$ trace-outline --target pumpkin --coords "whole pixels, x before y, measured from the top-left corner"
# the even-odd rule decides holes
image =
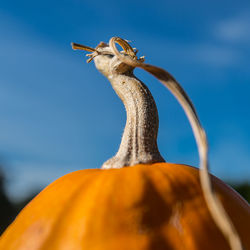
[[[208,250],[212,249],[225,250],[230,249],[230,244],[215,222],[205,198],[198,169],[190,166],[165,162],[157,147],[158,117],[156,105],[147,87],[133,75],[133,66],[123,61],[117,56],[109,45],[102,43],[95,49],[85,46],[74,44],[74,48],[81,48],[93,52],[89,61],[94,59],[96,67],[109,79],[114,89],[124,103],[127,113],[127,120],[120,147],[116,155],[105,163],[101,169],[89,169],[76,171],[60,178],[48,186],[27,205],[3,234],[0,240],[0,249],[7,250],[39,250],[76,250],[80,249],[103,250],[149,250],[186,249],[193,250],[197,249]],[[228,215],[245,249],[250,249],[249,227],[250,223],[250,211],[248,203],[237,193],[220,180],[211,175],[211,181],[213,189]],[[134,60],[135,55],[125,41],[122,45],[124,49],[123,56]],[[137,62],[142,63],[144,59],[140,58]]]
[[[42,191],[37,197],[26,206],[2,237],[0,245],[0,249],[30,249],[48,250],[52,249],[73,250],[83,249],[100,250],[107,249],[111,250],[148,249],[156,250],[165,249],[218,249],[223,250],[229,249],[228,244],[223,236],[214,223],[208,210],[202,193],[197,169],[188,166],[166,163],[156,163],[152,164],[143,164],[125,168],[104,170],[99,169],[83,170],[72,173],[60,178]],[[243,244],[250,249],[249,228],[249,208],[245,201],[235,192],[214,176],[212,179],[215,189],[229,214],[242,239]]]

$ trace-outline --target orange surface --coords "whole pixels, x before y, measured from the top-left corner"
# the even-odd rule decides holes
[[[7,250],[84,250],[155,250],[168,249],[193,250],[198,249],[207,250],[214,249],[225,250],[230,248],[221,233],[212,220],[203,197],[199,180],[199,174],[197,169],[189,166],[166,163],[157,163],[150,165],[138,165],[120,169],[100,170],[102,169],[83,170],[71,173],[60,178],[46,188],[25,207],[5,232],[0,239],[0,249]],[[238,194],[217,178],[211,177],[214,187],[231,218],[240,236],[246,250],[250,248],[250,207]]]

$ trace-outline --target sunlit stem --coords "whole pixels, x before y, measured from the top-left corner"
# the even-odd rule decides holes
[[[96,50],[96,49],[83,45],[75,43],[71,43],[72,49],[77,50],[82,50],[91,52],[95,52]]]

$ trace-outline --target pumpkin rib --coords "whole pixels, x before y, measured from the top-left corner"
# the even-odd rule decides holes
[[[204,242],[209,242],[209,237],[213,237],[212,235],[216,236],[217,245],[218,249],[222,250],[223,249],[227,250],[229,246],[221,233],[214,223],[211,224],[212,218],[206,205],[202,192],[199,180],[199,176],[198,169],[189,167],[190,166],[175,165],[175,171],[171,172],[170,177],[169,174],[168,169],[162,168],[163,175],[168,177],[170,182],[172,186],[172,190],[169,190],[168,193],[176,193],[177,200],[172,202],[172,207],[176,203],[177,206],[179,206],[179,211],[180,223],[183,229],[183,234],[181,240],[185,242],[185,249],[210,249],[215,246],[209,244],[205,246]],[[180,176],[185,176],[185,178],[180,178]],[[176,174],[177,170],[179,172],[177,176]],[[198,220],[194,218],[200,218]]]
[[[248,202],[238,195],[236,191],[233,191],[231,187],[224,183],[219,179],[212,175],[212,179],[215,190],[215,192],[222,203],[224,207],[224,208],[228,213],[240,237],[244,247],[244,249],[250,249],[250,239],[249,235],[250,221],[250,211]]]
[[[183,211],[191,211],[191,217],[196,216],[199,220],[199,224],[196,226],[203,225],[200,229],[190,233],[196,236],[183,237],[182,241],[186,239],[191,239],[190,243],[185,243],[190,245],[190,249],[194,248],[193,244],[198,244],[200,248],[204,249],[204,242],[210,239],[204,239],[203,234],[199,235],[203,230],[208,236],[217,235],[218,239],[218,243],[221,247],[218,249],[228,249],[228,244],[221,232],[213,221],[205,202],[202,192],[199,177],[199,170],[195,168],[183,165],[163,164],[154,164],[154,168],[149,175],[152,180],[154,179],[154,185],[166,200],[168,194],[176,193],[179,200],[174,200],[168,205],[174,208],[176,203],[178,209],[178,203],[181,202]],[[249,206],[243,199],[234,199],[238,197],[237,193],[231,193],[228,186],[213,176],[211,176],[213,184],[215,187],[216,192],[220,194],[220,199],[232,219],[244,245],[247,248],[250,244],[247,227],[250,225]],[[164,197],[164,179],[173,188],[167,191]],[[159,166],[163,176],[162,180],[155,177],[157,172],[156,170]],[[191,220],[182,228],[188,229],[196,220]],[[235,217],[236,211],[241,211],[241,213],[236,219]],[[193,209],[185,209],[185,207],[189,208],[191,204]],[[193,207],[196,204],[200,204],[197,208]],[[170,168],[175,168],[172,172]],[[184,176],[186,178],[180,178],[180,176]],[[202,201],[202,203],[197,203],[197,201]],[[192,210],[196,210],[194,215]],[[185,217],[190,217],[187,213]],[[194,229],[194,225],[190,228]],[[195,238],[195,241],[191,240]],[[208,249],[210,249],[208,245]]]
[[[188,204],[193,203],[196,198],[197,200],[197,188],[196,190],[197,183],[195,183],[195,187],[192,187],[193,181],[195,178],[191,175],[187,176],[189,172],[182,168],[185,166],[180,166],[173,164],[158,165],[154,167],[159,168],[159,173],[161,174],[162,182],[154,180],[154,184],[158,189],[159,193],[161,193],[163,197],[168,198],[168,206],[172,208],[168,223],[165,227],[165,231],[163,232],[168,241],[172,242],[173,246],[171,249],[191,249],[190,237],[187,233],[187,229],[183,225],[182,218]],[[155,176],[156,171],[152,171],[150,175],[151,178]],[[176,170],[173,172],[168,170],[173,167]],[[164,181],[167,184],[164,191]],[[185,178],[180,177],[185,175]],[[168,197],[170,193],[171,197]]]
[[[87,170],[85,173],[85,169],[68,174],[58,179],[54,182],[48,186],[35,197],[20,213],[11,225],[7,229],[3,234],[0,239],[0,249],[11,249],[15,250],[18,249],[18,245],[25,245],[29,242],[22,242],[22,238],[29,232],[29,234],[34,234],[31,238],[33,240],[29,244],[39,244],[39,240],[35,240],[38,235],[40,240],[42,237],[41,233],[48,234],[50,230],[51,218],[56,221],[58,217],[53,215],[63,206],[55,206],[55,203],[51,209],[51,204],[49,204],[49,196],[54,203],[56,199],[60,204],[62,201],[61,196],[55,195],[55,192],[61,191],[62,186],[66,188],[68,194],[73,187],[77,193],[78,189],[77,183],[73,181],[75,176],[83,178],[88,176],[92,171]],[[67,198],[63,201],[67,203],[69,199]],[[50,205],[41,205],[42,202]],[[16,234],[20,236],[16,238],[14,235]],[[46,209],[42,209],[43,206]],[[37,236],[35,235],[37,232]],[[46,238],[46,234],[44,237]],[[13,246],[13,248],[10,247]]]
[[[110,238],[113,239],[113,234],[110,235],[110,231],[112,228],[114,223],[113,219],[115,214],[115,216],[119,216],[119,214],[116,214],[113,208],[116,198],[113,193],[117,190],[117,182],[119,186],[120,177],[125,177],[118,174],[123,170],[121,169],[114,169],[109,172],[111,170],[103,170],[103,178],[99,181],[98,186],[95,187],[95,191],[92,197],[91,197],[93,201],[98,201],[98,206],[92,203],[86,212],[93,215],[95,221],[93,224],[93,219],[91,216],[87,218],[86,223],[86,227],[88,227],[88,233],[82,238],[81,242],[84,249],[101,249],[103,245],[109,244]],[[106,230],[103,230],[103,223],[106,227]]]
[[[171,239],[173,234],[166,234],[163,229],[170,223],[173,212],[174,207],[170,206],[171,200],[169,200],[169,197],[164,196],[157,183],[161,183],[162,186],[164,183],[168,183],[167,188],[172,185],[171,184],[168,177],[162,175],[162,170],[161,164],[154,164],[147,166],[142,166],[144,175],[146,191],[142,197],[141,204],[148,204],[148,207],[144,216],[143,224],[150,228],[150,233],[148,236],[149,240],[147,249],[151,250],[158,249],[179,249],[174,247],[177,245]],[[183,242],[179,242],[178,244],[183,245]],[[159,217],[159,213],[161,213],[162,217]],[[150,196],[150,199],[147,197]]]
[[[60,231],[62,231],[61,229],[65,223],[66,222],[67,224],[67,217],[73,213],[69,211],[74,210],[74,203],[78,202],[80,196],[87,193],[94,182],[98,182],[98,181],[101,176],[101,172],[99,170],[99,173],[94,173],[94,177],[92,173],[88,175],[87,175],[85,179],[80,181],[81,184],[77,188],[72,194],[68,201],[66,205],[62,210],[60,214],[57,215],[57,219],[51,229],[50,235],[46,240],[41,247],[41,250],[55,249],[57,248],[52,246],[57,244],[56,240],[63,236],[60,235]]]
[[[132,168],[126,168],[117,170],[118,176],[112,179],[111,186],[115,187],[120,186],[119,179],[123,178],[123,180],[127,185],[119,189],[117,196],[122,195],[121,204],[108,201],[109,206],[105,207],[104,214],[108,213],[112,215],[116,209],[121,221],[119,224],[124,226],[120,227],[120,231],[116,230],[116,234],[122,233],[126,239],[118,243],[111,233],[108,239],[111,243],[113,247],[112,249],[122,249],[126,250],[133,249],[165,249],[172,248],[168,241],[165,240],[161,233],[161,226],[164,223],[163,216],[159,217],[159,212],[155,205],[160,204],[165,207],[167,212],[168,207],[164,203],[163,198],[156,191],[153,184],[149,178],[147,178],[149,169],[153,166],[145,165],[137,165]],[[114,193],[110,188],[110,193],[106,193],[106,197],[113,197]],[[114,216],[109,221],[109,225],[112,221],[118,217]],[[133,185],[136,188],[131,196],[131,190],[133,190]],[[119,246],[124,244],[120,243],[123,242],[129,246]],[[114,239],[116,244],[112,243]]]

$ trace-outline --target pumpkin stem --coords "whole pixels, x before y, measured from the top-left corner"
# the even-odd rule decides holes
[[[101,47],[97,46],[98,53],[102,55],[95,58],[95,64],[98,70],[104,74],[109,80],[113,88],[122,101],[125,107],[127,115],[127,119],[124,131],[119,149],[116,155],[103,164],[102,168],[106,169],[115,168],[121,168],[127,166],[131,166],[142,163],[144,164],[148,164],[156,162],[165,162],[165,161],[159,152],[157,144],[157,138],[159,122],[157,108],[154,100],[147,86],[134,76],[133,72],[134,68],[123,63],[112,53],[113,57],[109,55],[108,59],[106,55],[111,51],[109,46],[103,47],[103,43]],[[124,51],[120,52],[125,55],[137,60],[136,51],[125,41],[120,38],[116,38],[116,42],[121,46]]]
[[[82,50],[92,52],[96,51],[96,49],[83,45],[75,43],[71,43],[72,49],[77,50]]]
[[[165,162],[159,152],[157,144],[158,124],[159,124],[157,108],[154,100],[148,88],[139,80],[134,76],[132,70],[131,70],[121,74],[114,74],[109,79],[113,88],[123,102],[127,115],[127,119],[124,131],[119,149],[116,155],[104,163],[102,167],[106,169],[113,168],[119,168],[127,166],[131,166],[142,163],[147,164],[158,162]]]
[[[122,101],[125,107],[127,115],[127,119],[124,131],[119,149],[116,155],[103,164],[102,168],[106,169],[115,168],[120,168],[128,166],[132,166],[140,163],[147,164],[158,162],[165,162],[165,161],[159,152],[157,144],[157,138],[159,121],[157,108],[154,100],[149,90],[144,83],[135,77],[133,73],[134,68],[120,61],[107,44],[102,42],[94,49],[84,45],[72,43],[73,49],[78,49],[93,52],[89,54],[90,58],[87,62],[93,59],[98,70],[106,76],[110,82],[113,88]],[[122,47],[123,51],[120,52],[124,55],[140,62],[144,61],[143,57],[137,59],[137,50],[132,48],[128,43],[128,42],[120,38],[114,38],[117,43]]]
[[[102,42],[94,49],[87,46],[73,43],[72,46],[75,49],[79,49],[93,52],[92,54],[88,55],[93,59],[98,70],[108,78],[113,88],[124,104],[127,114],[127,120],[119,149],[116,155],[103,164],[102,168],[106,169],[113,168],[120,168],[128,166],[131,166],[142,163],[147,164],[157,162],[165,162],[158,149],[157,142],[157,138],[159,122],[157,108],[154,100],[147,86],[134,76],[133,72],[134,68],[120,61],[114,54],[110,47]],[[128,56],[141,62],[144,61],[144,58],[137,59],[136,55],[137,50],[132,48],[126,41],[120,38],[115,38],[115,41],[122,47],[124,56]]]

